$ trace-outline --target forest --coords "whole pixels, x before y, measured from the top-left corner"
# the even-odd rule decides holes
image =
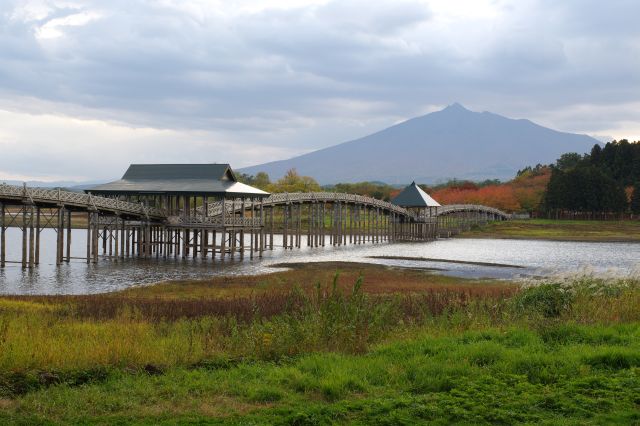
[[[542,204],[542,209],[547,212],[567,211],[578,212],[599,212],[622,213],[628,211],[635,214],[640,213],[640,142],[631,143],[626,140],[609,142],[603,147],[595,144],[589,154],[581,155],[574,153],[565,154],[558,159],[552,168],[552,172]]]

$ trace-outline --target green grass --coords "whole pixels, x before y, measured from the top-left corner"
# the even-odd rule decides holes
[[[375,424],[455,423],[478,424],[550,423],[575,424],[632,423],[640,421],[640,323],[613,326],[549,325],[539,329],[499,328],[453,333],[444,336],[421,333],[406,341],[382,345],[365,355],[319,353],[273,362],[214,363],[196,368],[173,368],[156,375],[138,371],[111,371],[103,380],[78,386],[58,385],[5,402],[0,418],[3,423],[38,423],[47,420],[68,423],[146,423],[209,422],[235,424],[330,424],[334,423]]]
[[[517,220],[497,222],[492,222],[486,225],[475,227],[469,231],[462,234],[463,237],[484,238],[504,238],[537,239],[569,241],[597,241],[630,242],[640,241],[640,221],[584,221],[562,220],[532,219],[530,220]]]
[[[393,283],[380,294],[381,283],[368,288],[366,276],[346,284],[338,280],[271,293],[261,292],[246,298],[229,298],[229,286],[215,299],[213,290],[200,293],[210,298],[196,301],[172,290],[173,299],[157,297],[159,289],[99,296],[71,297],[25,297],[0,299],[0,424],[174,424],[178,423],[209,424],[451,424],[507,424],[522,423],[599,424],[640,422],[640,282],[634,279],[611,281],[586,278],[568,283],[548,283],[526,288],[461,281],[457,289],[451,282],[419,290],[421,276],[402,271],[377,271]],[[410,282],[405,292],[391,279],[396,275]],[[301,270],[287,273],[300,278]]]

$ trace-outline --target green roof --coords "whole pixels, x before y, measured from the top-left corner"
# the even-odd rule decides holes
[[[242,183],[238,182],[229,164],[132,164],[120,180],[96,186],[85,191],[96,194],[113,195],[159,194],[166,195],[203,195],[236,196],[267,197],[269,193]]]
[[[127,180],[152,179],[156,180],[179,179],[199,179],[222,180],[228,180],[237,181],[237,180],[231,169],[229,164],[131,164],[122,179]]]
[[[414,182],[409,185],[404,190],[391,200],[392,203],[402,207],[439,207],[441,205],[425,192]]]

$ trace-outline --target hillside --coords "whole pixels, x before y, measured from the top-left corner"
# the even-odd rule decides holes
[[[414,180],[426,183],[435,183],[452,178],[476,180],[512,178],[518,170],[528,165],[553,163],[562,153],[571,152],[583,153],[590,150],[597,140],[585,135],[566,133],[546,128],[524,119],[512,119],[488,112],[473,112],[456,103],[442,110],[406,121],[365,137],[316,151],[286,160],[271,162],[241,169],[243,173],[254,174],[261,171],[267,172],[273,178],[280,178],[288,169],[296,168],[300,174],[314,177],[322,184],[376,180],[393,184],[410,182]]]

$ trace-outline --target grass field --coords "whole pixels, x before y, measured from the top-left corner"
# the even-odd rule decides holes
[[[480,238],[505,238],[528,239],[538,239],[566,241],[636,242],[640,241],[640,221],[583,221],[561,220],[533,219],[529,220],[516,220],[490,223],[486,225],[475,227],[470,231],[463,233],[461,237]]]
[[[0,423],[5,424],[63,423],[131,423],[324,424],[341,423],[364,424],[533,423],[592,424],[640,422],[640,280],[605,281],[588,278],[568,283],[547,283],[525,288],[508,282],[467,280],[433,275],[419,271],[347,263],[310,266],[259,277],[221,277],[206,281],[167,283],[98,296],[0,297]]]

